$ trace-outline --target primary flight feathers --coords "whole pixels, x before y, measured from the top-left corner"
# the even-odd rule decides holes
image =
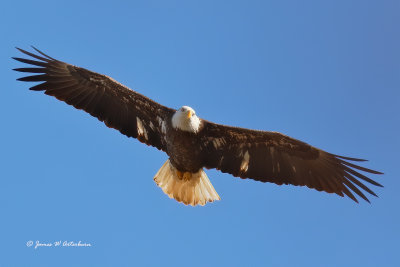
[[[17,71],[35,74],[17,80],[31,82],[43,82],[30,88],[32,90],[41,91],[88,113],[102,121],[109,127],[119,130],[124,135],[135,138],[144,143],[167,153],[170,157],[154,178],[156,182],[166,194],[185,204],[200,205],[220,199],[202,168],[214,168],[237,177],[254,179],[258,181],[309,187],[317,190],[349,197],[358,203],[353,193],[368,201],[361,189],[372,195],[377,195],[362,182],[378,186],[383,186],[361,173],[383,174],[360,166],[350,162],[360,162],[365,160],[334,155],[277,132],[260,131],[228,126],[213,123],[199,118],[190,107],[185,106],[177,110],[166,107],[132,90],[109,77],[75,66],[57,60],[48,56],[35,48],[37,55],[18,48],[21,52],[35,59],[13,58],[16,60],[36,67],[14,69]]]

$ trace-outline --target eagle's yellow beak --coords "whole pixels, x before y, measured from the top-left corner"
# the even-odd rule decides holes
[[[190,109],[187,116],[189,118],[191,118],[192,115],[192,111]]]

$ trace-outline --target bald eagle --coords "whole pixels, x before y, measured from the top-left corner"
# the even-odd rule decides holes
[[[221,199],[202,168],[213,168],[240,178],[249,178],[257,181],[302,186],[342,196],[346,195],[354,201],[358,202],[353,193],[369,202],[361,189],[375,196],[377,195],[361,181],[377,186],[382,186],[359,171],[374,174],[383,174],[352,163],[366,160],[341,156],[329,153],[298,140],[277,132],[253,130],[217,124],[200,118],[192,108],[184,106],[177,110],[166,107],[132,90],[107,76],[54,59],[33,47],[37,54],[16,48],[21,52],[33,58],[29,59],[13,57],[16,60],[36,67],[18,68],[13,70],[36,75],[19,78],[18,81],[43,82],[30,88],[30,90],[41,91],[79,109],[83,110],[105,123],[108,127],[116,129],[126,136],[136,138],[141,142],[166,152],[169,158],[155,175],[154,180],[169,197],[188,205],[203,205]]]

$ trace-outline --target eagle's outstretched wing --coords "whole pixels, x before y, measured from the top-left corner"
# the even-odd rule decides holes
[[[165,107],[138,93],[133,91],[109,77],[75,66],[57,60],[46,55],[40,51],[34,48],[37,52],[41,54],[40,56],[21,49],[17,48],[21,52],[39,60],[39,61],[21,58],[14,58],[15,60],[36,66],[35,67],[13,69],[20,72],[35,73],[36,75],[19,78],[20,81],[37,82],[44,82],[30,88],[31,90],[40,91],[45,91],[45,94],[50,95],[75,107],[75,108],[84,110],[105,123],[108,127],[117,129],[123,134],[129,137],[133,137],[148,145],[150,145],[164,151],[166,150],[164,138],[165,130],[165,119],[171,117],[175,110]]]
[[[204,164],[206,168],[214,168],[241,178],[250,178],[258,181],[275,183],[279,185],[286,184],[305,186],[330,193],[335,193],[341,196],[345,195],[358,202],[351,191],[370,202],[359,188],[375,196],[377,195],[359,180],[363,180],[376,186],[383,186],[359,172],[360,171],[375,174],[383,174],[351,163],[349,161],[366,161],[364,160],[334,155],[277,132],[258,131],[216,124],[203,120],[202,139],[201,143],[204,154]]]

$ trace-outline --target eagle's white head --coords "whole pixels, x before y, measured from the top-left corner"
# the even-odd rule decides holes
[[[191,107],[187,106],[182,106],[181,108],[176,111],[172,118],[172,126],[177,129],[189,132],[196,133],[199,131],[200,125],[200,119],[197,117],[195,112]]]

